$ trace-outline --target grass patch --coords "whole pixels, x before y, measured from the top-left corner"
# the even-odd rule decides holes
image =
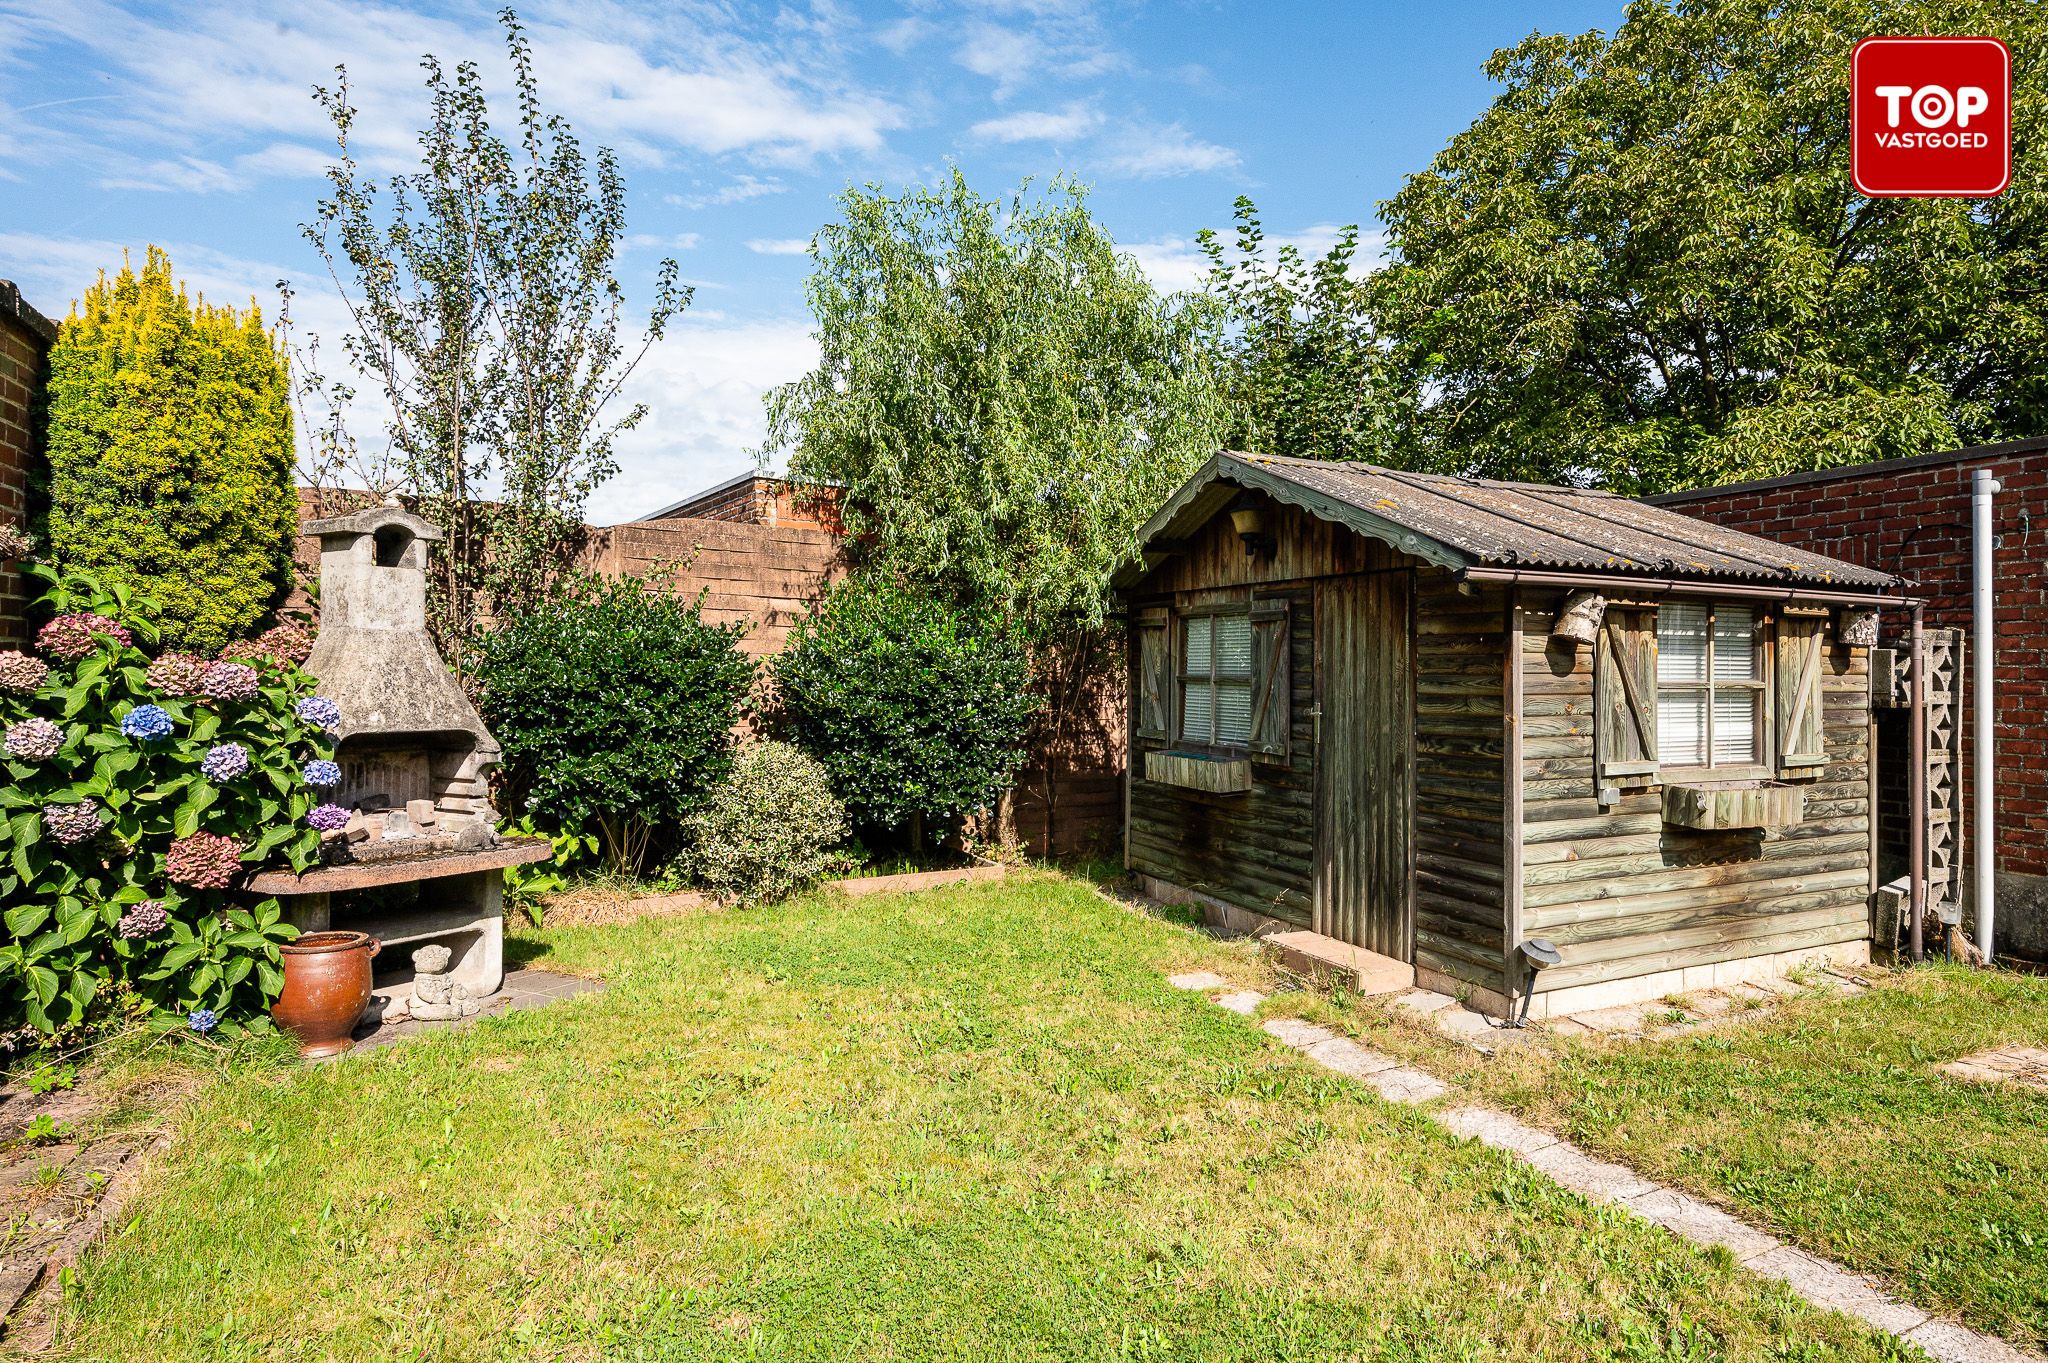
[[[1890,1280],[1905,1297],[2039,1349],[2048,1339],[2048,1093],[2011,1085],[1986,1085],[1945,1077],[1940,1065],[2007,1042],[2048,1042],[2048,978],[1931,966],[1911,972],[1871,972],[1877,987],[1853,998],[1822,988],[1777,1004],[1769,1014],[1658,1040],[1556,1039],[1484,1060],[1430,1031],[1363,1008],[1347,1012],[1352,1029],[1461,1078],[1469,1087],[1586,1146],[1708,1197],[1810,1249]]]
[[[526,935],[541,964],[608,976],[610,990],[331,1064],[216,1085],[191,1109],[129,1223],[87,1264],[63,1324],[59,1354],[77,1359],[1498,1359],[1895,1358],[1896,1346],[1610,1209],[1597,1208],[1274,1045],[1244,1020],[1163,983],[1166,970],[1202,967],[1250,980],[1249,958],[1106,901],[1081,882],[1031,872],[1000,882],[847,903],[819,894],[773,910],[696,915]]]

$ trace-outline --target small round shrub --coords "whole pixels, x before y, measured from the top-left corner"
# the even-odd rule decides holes
[[[944,602],[885,581],[855,579],[834,589],[818,614],[801,624],[773,664],[777,729],[824,764],[857,826],[895,831],[918,819],[936,825],[988,807],[1011,782],[1024,757],[1027,727],[1040,702],[1031,690],[1025,648],[997,622],[956,610]]]
[[[706,624],[696,606],[640,579],[580,577],[567,582],[557,598],[514,615],[482,639],[477,674],[484,718],[502,747],[509,811],[529,817],[542,833],[596,836],[612,868],[632,874],[674,837],[681,821],[728,772],[740,703],[753,682],[754,665],[739,649],[743,626]]]
[[[823,765],[789,744],[767,740],[741,749],[728,776],[712,790],[704,804],[685,818],[681,868],[691,880],[723,898],[744,903],[774,902],[817,882],[832,866],[834,850],[850,833],[845,807],[832,792],[829,774]]]

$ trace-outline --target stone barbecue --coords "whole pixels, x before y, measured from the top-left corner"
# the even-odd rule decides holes
[[[250,879],[251,893],[281,896],[288,919],[305,931],[339,928],[368,932],[386,945],[446,950],[382,953],[371,1018],[402,1017],[412,1004],[415,981],[402,962],[414,958],[421,986],[444,1005],[448,995],[475,1001],[496,992],[503,981],[503,875],[505,866],[547,859],[546,840],[499,838],[488,790],[489,772],[502,752],[439,655],[426,624],[426,545],[443,537],[434,525],[393,505],[308,522],[304,531],[320,538],[320,629],[306,667],[343,712],[336,753],[343,784],[328,798],[352,811],[348,826],[324,837],[321,866],[302,874],[268,871]]]

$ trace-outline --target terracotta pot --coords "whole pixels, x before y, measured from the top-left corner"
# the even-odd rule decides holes
[[[372,962],[382,944],[365,933],[350,931],[311,932],[282,945],[284,985],[270,1012],[275,1021],[301,1039],[300,1055],[311,1058],[332,1055],[349,1049],[353,1043],[351,1034],[372,996]]]

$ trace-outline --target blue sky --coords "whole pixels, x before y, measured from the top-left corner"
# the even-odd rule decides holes
[[[765,388],[803,372],[814,356],[802,296],[804,245],[847,183],[932,181],[956,163],[984,194],[1064,170],[1092,185],[1097,215],[1164,288],[1197,282],[1196,230],[1227,225],[1236,194],[1255,197],[1271,233],[1317,248],[1344,222],[1372,228],[1373,206],[1483,110],[1494,93],[1479,70],[1487,54],[1532,32],[1613,28],[1619,0],[1417,4],[1226,3],[1221,0],[883,0],[755,5],[578,1],[523,5],[545,98],[590,143],[615,146],[627,170],[633,240],[619,267],[629,294],[643,298],[658,258],[671,253],[699,289],[695,305],[645,363],[630,389],[653,413],[622,447],[623,473],[592,500],[592,520],[627,519],[751,466]],[[360,154],[378,170],[403,169],[424,110],[418,56],[478,59],[494,92],[506,84],[493,6],[353,3],[125,5],[86,0],[0,0],[0,273],[54,317],[125,247],[164,244],[184,277],[216,301],[274,303],[274,281],[292,278],[315,330],[338,330],[343,315],[297,225],[310,216],[331,141],[309,89],[346,62],[361,110]]]

